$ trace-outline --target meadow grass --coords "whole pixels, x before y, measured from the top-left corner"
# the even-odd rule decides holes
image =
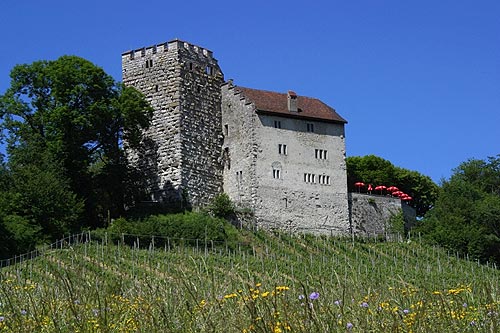
[[[194,246],[171,245],[167,240],[161,248],[155,247],[152,241],[131,246],[104,240],[69,245],[61,249],[50,250],[37,258],[0,269],[0,332],[344,332],[495,332],[499,330],[499,270],[453,256],[440,249],[423,245],[417,241],[398,242],[355,241],[332,237],[298,236],[260,232],[246,235],[247,241],[239,247],[231,248],[224,244],[201,240]]]

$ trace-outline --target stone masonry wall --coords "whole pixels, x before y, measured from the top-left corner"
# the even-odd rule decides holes
[[[133,86],[144,94],[154,110],[154,114],[151,126],[146,133],[142,149],[137,152],[128,151],[129,159],[141,168],[146,175],[152,200],[157,201],[175,202],[184,198],[196,206],[205,204],[222,189],[221,149],[222,143],[220,96],[220,86],[223,81],[223,75],[211,51],[178,40],[122,53],[122,72],[124,85]]]
[[[231,82],[222,86],[222,120],[224,139],[223,155],[224,169],[224,190],[236,204],[242,207],[254,208],[256,200],[256,166],[258,154],[257,149],[257,139],[255,131],[255,124],[257,120],[253,104],[246,101],[244,97],[235,89]]]
[[[387,233],[391,233],[389,222],[393,216],[402,213],[405,223],[405,230],[409,230],[411,226],[415,223],[416,217],[415,209],[404,203],[400,199],[387,196],[373,195],[354,193],[349,193],[349,203],[351,222],[352,234],[359,236],[365,236],[369,237],[382,236]]]
[[[330,123],[265,115],[259,115],[259,121],[256,127],[257,136],[266,139],[259,141],[257,168],[257,178],[258,186],[257,191],[256,214],[259,223],[268,228],[278,228],[293,232],[303,232],[336,235],[349,234],[349,221],[347,199],[347,185],[345,161],[344,125],[339,123]],[[327,151],[327,158],[320,158],[316,156],[316,150]],[[279,154],[279,144],[287,146],[287,154]],[[280,169],[280,176],[279,180],[273,177],[273,169]],[[314,133],[307,132],[307,123],[314,125]],[[273,126],[275,121],[281,121],[281,128],[277,129]],[[313,176],[310,180],[306,179],[308,174]]]

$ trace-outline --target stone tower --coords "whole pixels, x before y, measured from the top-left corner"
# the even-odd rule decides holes
[[[151,200],[165,203],[186,202],[195,207],[206,205],[214,196],[222,191],[223,169],[221,162],[223,138],[221,120],[221,86],[224,81],[223,75],[211,51],[179,40],[174,40],[166,43],[126,52],[122,54],[122,66],[123,84],[134,87],[143,93],[154,109],[154,114],[150,129],[147,132],[140,152],[129,152],[129,159],[147,175],[147,187],[151,194]]]

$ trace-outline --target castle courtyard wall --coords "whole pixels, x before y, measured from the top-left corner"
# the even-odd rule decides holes
[[[349,193],[349,202],[352,231],[353,235],[359,236],[370,237],[384,236],[392,233],[390,222],[392,218],[401,213],[405,222],[404,229],[407,231],[413,226],[416,220],[416,212],[414,208],[403,202],[398,198],[380,195],[372,195],[361,193]]]

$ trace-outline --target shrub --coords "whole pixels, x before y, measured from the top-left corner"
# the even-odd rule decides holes
[[[131,246],[138,241],[141,247],[149,246],[152,241],[153,236],[155,236],[155,246],[173,245],[181,243],[195,245],[202,241],[213,241],[216,243],[237,244],[239,239],[239,234],[234,227],[226,220],[208,215],[208,214],[196,212],[187,212],[183,213],[159,215],[151,216],[142,220],[128,220],[121,218],[116,220],[106,229],[99,229],[93,233],[93,237],[102,239],[105,233],[108,233],[108,238],[113,241],[123,241]]]
[[[235,212],[235,208],[233,203],[229,197],[225,192],[216,196],[212,201],[207,210],[214,216],[223,218],[227,218]]]

